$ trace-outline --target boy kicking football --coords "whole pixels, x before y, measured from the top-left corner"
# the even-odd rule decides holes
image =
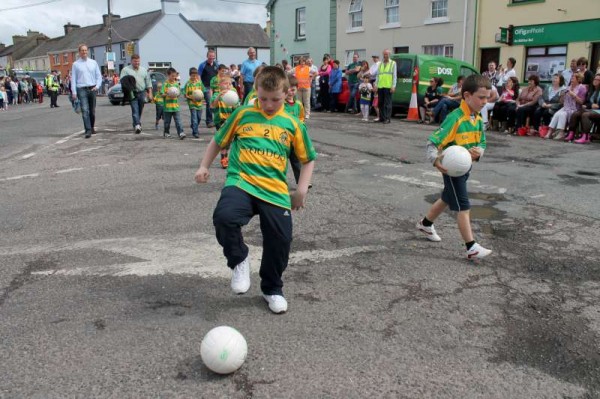
[[[270,310],[274,313],[287,312],[288,304],[283,295],[282,275],[287,266],[292,238],[292,218],[290,210],[297,210],[304,207],[316,155],[305,126],[284,111],[284,101],[290,85],[284,71],[276,67],[265,67],[256,80],[258,104],[241,107],[235,110],[216,134],[208,146],[195,177],[196,183],[206,183],[209,177],[209,167],[221,149],[230,146],[229,163],[226,182],[213,215],[213,221],[218,242],[222,246],[228,265],[232,270],[231,288],[235,294],[246,293],[250,286],[250,265],[249,250],[243,239],[241,228],[254,216],[259,214],[261,231],[263,236],[263,254],[260,268],[261,290]],[[290,197],[286,180],[287,168],[291,148],[303,164],[297,189]]]
[[[435,230],[433,223],[442,212],[448,207],[453,211],[457,211],[457,222],[460,233],[465,243],[467,259],[474,259],[483,258],[489,255],[492,251],[483,247],[474,240],[470,218],[470,204],[467,189],[467,182],[470,172],[458,177],[451,177],[447,175],[447,171],[441,164],[443,150],[453,145],[459,145],[465,147],[469,152],[473,161],[479,161],[486,147],[485,133],[483,127],[483,122],[479,113],[486,103],[491,91],[491,83],[487,78],[477,75],[471,75],[464,82],[462,88],[462,100],[459,108],[448,115],[438,130],[430,136],[427,146],[427,158],[443,175],[444,187],[441,198],[434,203],[425,217],[415,226],[431,241],[438,242],[442,240]]]

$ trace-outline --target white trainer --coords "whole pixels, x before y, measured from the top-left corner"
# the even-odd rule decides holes
[[[263,297],[268,304],[269,308],[273,313],[278,314],[286,312],[288,305],[286,299],[281,295],[264,295],[263,293]]]
[[[135,132],[136,134],[140,134],[142,131],[142,129],[141,124],[140,126],[139,124],[135,126]]]
[[[467,257],[467,259],[471,260],[476,259],[480,259],[485,257],[491,254],[492,250],[487,249],[483,247],[479,244],[475,243],[470,249],[466,251]]]
[[[434,226],[427,227],[423,225],[422,220],[421,220],[417,223],[416,228],[424,234],[428,240],[435,242],[440,242],[441,240],[440,236],[436,233]]]
[[[244,260],[240,264],[236,265],[232,272],[231,285],[232,291],[236,294],[244,294],[249,290],[251,282],[250,279],[250,261],[249,256]]]

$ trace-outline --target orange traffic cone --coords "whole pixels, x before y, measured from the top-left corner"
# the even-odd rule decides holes
[[[409,121],[417,121],[420,119],[419,115],[417,95],[418,68],[415,68],[413,75],[413,81],[411,98],[409,106],[408,114],[406,120]]]

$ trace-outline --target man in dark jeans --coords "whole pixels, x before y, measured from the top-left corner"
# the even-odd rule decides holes
[[[345,73],[347,77],[348,85],[350,93],[349,99],[346,105],[345,111],[348,112],[354,113],[358,112],[359,106],[358,107],[356,96],[359,84],[358,77],[358,72],[360,71],[361,65],[359,61],[359,55],[356,53],[354,53],[353,58],[353,62],[347,66]]]
[[[146,94],[151,102],[153,100],[152,93],[152,84],[150,76],[146,68],[140,66],[141,62],[139,54],[133,54],[131,57],[131,65],[127,66],[121,71],[120,78],[122,79],[126,76],[131,76],[135,78],[135,89],[133,93],[134,97],[130,102],[132,113],[132,118],[134,130],[136,134],[140,134],[142,130],[141,122],[141,118],[145,102]]]
[[[85,130],[85,139],[90,138],[94,132],[96,99],[96,94],[102,83],[102,79],[99,67],[96,61],[88,57],[88,48],[84,43],[78,47],[79,55],[78,60],[72,65],[71,82],[71,87],[73,91],[72,97],[73,101],[78,99],[81,106],[81,113]]]
[[[208,102],[212,95],[210,88],[210,82],[212,78],[218,74],[218,63],[216,59],[216,54],[214,50],[209,50],[207,53],[207,60],[199,64],[198,73],[205,89],[204,93],[204,97]],[[206,116],[205,121],[208,128],[214,127],[213,117],[210,106],[206,106]]]
[[[379,121],[383,123],[389,124],[392,113],[392,96],[395,91],[397,80],[397,67],[395,61],[390,59],[391,50],[387,49],[383,51],[383,60],[380,64],[378,70],[375,88],[376,88],[378,94],[380,111],[380,117]]]

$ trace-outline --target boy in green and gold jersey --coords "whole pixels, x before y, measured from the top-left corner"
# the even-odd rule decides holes
[[[298,88],[298,82],[297,78],[290,76],[288,79],[289,83],[289,87],[284,105],[284,108],[287,113],[297,118],[300,122],[305,123],[305,113],[303,104],[295,98]],[[289,158],[296,184],[298,183],[301,169],[301,163],[291,150]]]
[[[184,87],[185,99],[186,97],[191,117],[191,124],[192,134],[194,138],[199,138],[199,133],[198,128],[201,120],[203,101],[204,100],[196,101],[193,96],[194,91],[198,90],[203,93],[204,91],[204,86],[201,81],[198,74],[197,68],[193,67],[189,69],[189,74],[190,78]]]
[[[239,103],[233,106],[228,105],[222,100],[222,96],[229,91],[233,91],[237,95],[236,91],[232,89],[231,77],[227,76],[222,76],[219,82],[219,90],[213,94],[210,104],[216,129],[219,130],[220,128],[231,114],[239,105]],[[223,169],[226,169],[228,165],[228,148],[226,147],[221,150],[221,165]]]
[[[213,95],[218,92],[219,92],[219,81],[226,76],[230,76],[229,70],[227,66],[223,64],[219,64],[217,72],[217,75],[212,78],[210,82],[210,86],[211,92]]]
[[[260,272],[262,294],[273,314],[285,312],[288,306],[283,294],[282,274],[287,267],[292,237],[292,223],[291,210],[297,210],[304,207],[309,184],[313,170],[316,153],[304,125],[284,111],[284,103],[289,83],[284,71],[276,67],[265,67],[256,80],[258,104],[238,108],[234,111],[209,144],[195,177],[196,183],[207,183],[209,176],[209,167],[221,149],[231,145],[230,160],[225,185],[213,215],[217,239],[224,250],[228,266],[233,270],[231,284],[234,293],[241,294],[247,292],[250,286],[250,267],[248,246],[244,243],[241,227],[247,224],[254,215],[260,215],[260,225],[263,236],[263,251]],[[290,197],[286,180],[288,158],[292,148],[303,165],[297,189]]]
[[[158,82],[156,86],[156,90],[153,94],[153,101],[155,105],[156,111],[156,116],[155,129],[158,130],[160,120],[163,119],[164,113],[164,99],[161,94],[162,88],[162,83]]]
[[[438,242],[442,240],[434,229],[433,222],[449,206],[450,210],[458,212],[457,217],[458,228],[466,246],[466,255],[469,260],[479,259],[489,255],[492,251],[483,247],[474,240],[470,218],[470,203],[467,190],[467,182],[470,172],[458,177],[452,177],[447,174],[447,170],[442,166],[443,150],[454,145],[462,146],[468,150],[473,161],[479,161],[486,148],[486,140],[480,111],[486,104],[491,91],[491,82],[485,77],[478,75],[472,75],[465,79],[462,88],[462,100],[459,107],[448,115],[440,127],[429,138],[427,149],[428,160],[443,174],[444,187],[441,198],[434,203],[425,217],[415,226],[431,241]]]
[[[176,128],[179,139],[184,139],[186,136],[183,130],[180,115],[180,109],[178,100],[180,92],[180,84],[177,79],[178,73],[174,68],[169,68],[167,71],[167,75],[168,79],[163,84],[161,91],[161,96],[164,100],[164,131],[163,136],[167,138],[171,137],[170,132],[170,124],[172,119],[175,119]],[[167,95],[171,91],[168,89],[176,89],[179,94],[176,96]]]

